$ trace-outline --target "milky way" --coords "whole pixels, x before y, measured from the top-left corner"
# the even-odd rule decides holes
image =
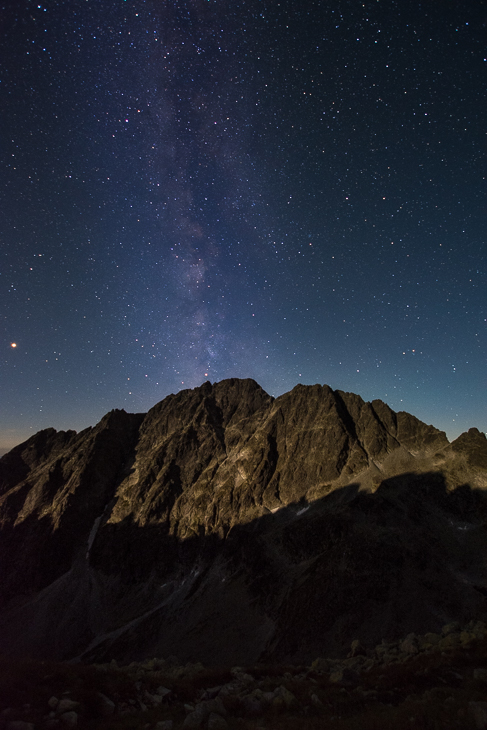
[[[168,393],[227,377],[253,377],[271,394],[278,395],[299,383],[322,383],[388,402],[446,430],[451,438],[474,424],[484,430],[487,400],[486,373],[485,171],[486,3],[386,2],[261,2],[109,0],[101,4],[77,0],[43,3],[21,1],[2,8],[2,188],[0,293],[3,317],[1,445],[11,446],[44,426],[79,429],[94,423],[111,407],[143,412]]]

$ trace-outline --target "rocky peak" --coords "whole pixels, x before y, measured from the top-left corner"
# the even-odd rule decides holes
[[[464,456],[471,467],[479,467],[482,469],[487,469],[487,440],[485,434],[481,432],[476,428],[471,428],[466,432],[462,433],[451,445],[451,450],[456,453]]]
[[[33,435],[25,442],[12,449],[0,461],[0,494],[4,493],[24,479],[31,470],[38,467],[70,444],[77,435],[75,431],[58,432],[53,428],[47,428]]]
[[[444,433],[404,412],[395,413],[382,401],[365,402],[360,396],[320,385],[300,386],[274,399],[253,380],[231,379],[170,395],[143,415],[112,410],[94,427],[79,433],[44,430],[0,459],[0,582],[3,606],[0,610],[0,652],[48,654],[45,636],[55,634],[56,656],[72,656],[75,650],[132,658],[156,650],[196,659],[217,650],[220,661],[256,661],[259,656],[305,658],[316,644],[337,650],[352,637],[376,639],[388,624],[391,634],[435,629],[435,621],[465,620],[472,611],[481,611],[487,588],[487,538],[482,520],[487,511],[482,490],[487,484],[487,440],[474,428],[450,445]],[[470,570],[467,582],[460,567],[484,552],[486,560]],[[448,607],[440,582],[450,580]]]
[[[0,460],[0,473],[3,477],[3,494],[0,498],[0,543],[5,554],[11,554],[11,564],[0,563],[0,595],[4,598],[14,593],[22,593],[41,588],[68,568],[82,540],[87,538],[94,521],[114,494],[119,476],[126,460],[134,449],[142,416],[113,410],[104,417],[96,427],[87,429],[79,434],[73,431],[57,433],[53,428],[39,432]]]

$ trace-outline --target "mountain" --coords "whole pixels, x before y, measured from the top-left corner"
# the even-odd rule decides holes
[[[415,632],[437,631],[451,621],[487,620],[487,439],[473,428],[450,444],[444,433],[404,412],[395,413],[382,401],[365,402],[357,395],[321,386],[299,386],[274,400],[253,380],[230,379],[168,396],[144,415],[112,410],[95,427],[79,432],[44,429],[0,459],[0,655],[129,662],[155,656],[224,665],[270,662],[309,662],[321,655],[344,656],[355,638],[370,646]]]

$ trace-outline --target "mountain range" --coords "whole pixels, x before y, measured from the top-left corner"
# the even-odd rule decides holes
[[[246,665],[257,662],[309,663],[318,656],[346,656],[353,639],[368,647],[413,633],[433,632],[452,621],[487,620],[487,439],[474,427],[451,443],[443,432],[404,412],[394,412],[382,401],[365,402],[360,396],[319,385],[302,386],[273,399],[253,380],[230,379],[170,395],[143,415],[112,410],[94,427],[80,432],[43,429],[0,459],[0,652],[3,656],[129,662],[152,657],[174,657],[178,662],[199,661],[209,665]]]

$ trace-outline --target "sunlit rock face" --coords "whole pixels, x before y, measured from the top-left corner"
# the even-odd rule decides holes
[[[322,386],[299,386],[274,400],[255,381],[233,379],[170,395],[144,415],[112,410],[96,426],[80,433],[43,430],[0,459],[0,652],[20,656],[128,660],[168,655],[215,664],[243,664],[260,660],[303,662],[324,654],[343,654],[354,638],[371,645],[414,632],[436,631],[448,621],[487,617],[487,533],[486,528],[487,440],[474,428],[450,445],[444,433],[406,413],[394,413],[383,401],[364,402],[359,396]]]

